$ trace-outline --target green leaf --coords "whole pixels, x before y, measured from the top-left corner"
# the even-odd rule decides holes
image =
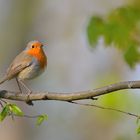
[[[37,125],[40,125],[44,122],[42,121],[48,120],[48,116],[45,114],[41,115],[39,115],[37,119]]]
[[[136,121],[136,123],[138,126],[137,130],[137,134],[140,134],[140,128],[139,124],[140,116],[139,116]]]
[[[137,134],[140,134],[140,126],[138,126],[137,130]]]
[[[140,57],[140,55],[137,49],[139,49],[135,46],[131,45],[131,47],[130,45],[124,54],[124,57],[126,61],[129,65],[132,69],[138,61],[139,63]]]
[[[102,36],[103,32],[104,32],[104,28],[105,24],[103,20],[101,18],[97,17],[92,17],[88,25],[87,30],[88,39],[90,44],[91,45],[95,46],[97,43],[100,36]]]
[[[23,116],[23,113],[21,109],[15,104],[11,104],[9,105],[10,107],[10,111],[14,114],[18,116]]]
[[[9,114],[10,110],[9,108],[9,105],[7,104],[3,109],[1,113],[0,114],[0,119],[1,123]]]
[[[139,124],[140,117],[138,117],[136,121],[136,124]]]

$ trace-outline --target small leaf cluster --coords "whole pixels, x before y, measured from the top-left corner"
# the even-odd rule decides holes
[[[12,119],[16,116],[22,117],[33,118],[37,118],[36,123],[37,125],[41,125],[44,121],[48,120],[48,116],[45,114],[43,114],[35,116],[24,115],[23,111],[15,104],[8,103],[6,102],[5,106],[2,107],[2,111],[0,113],[0,122],[4,121],[5,118],[9,116],[13,117],[12,118]]]
[[[12,116],[23,116],[23,113],[19,107],[15,104],[6,104],[3,108],[0,114],[0,121],[2,122],[6,117],[11,115]]]
[[[39,115],[37,118],[37,122],[36,123],[37,125],[41,125],[43,122],[48,120],[48,116],[45,114],[41,114],[43,115]]]

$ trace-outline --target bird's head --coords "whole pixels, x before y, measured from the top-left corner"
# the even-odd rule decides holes
[[[26,49],[24,50],[26,50],[29,51],[27,50],[33,51],[42,49],[43,45],[41,42],[34,40],[35,41],[30,41],[27,45]]]
[[[45,54],[43,50],[43,44],[41,42],[37,41],[30,41],[27,45],[26,49],[25,50],[26,53],[31,56],[35,57],[38,61],[40,63],[41,67],[45,67],[46,63],[47,63],[47,59]]]

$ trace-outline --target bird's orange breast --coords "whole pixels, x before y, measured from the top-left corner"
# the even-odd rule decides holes
[[[42,48],[34,48],[29,50],[28,49],[27,53],[32,56],[36,58],[38,60],[41,67],[41,68],[45,68],[45,67],[47,64],[47,58]]]

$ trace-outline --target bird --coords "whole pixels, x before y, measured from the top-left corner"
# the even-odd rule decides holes
[[[5,83],[3,82],[8,81],[14,78],[15,78],[19,89],[21,93],[23,93],[22,90],[21,86],[25,88],[28,91],[27,94],[31,94],[32,92],[29,87],[25,84],[25,80],[29,80],[34,78],[38,76],[42,73],[43,73],[47,66],[47,57],[43,49],[44,45],[39,41],[35,40],[34,41],[30,41],[27,45],[25,49],[19,54],[18,54],[9,66],[6,73],[4,77],[0,82],[0,84]],[[30,103],[32,102],[27,102]]]

